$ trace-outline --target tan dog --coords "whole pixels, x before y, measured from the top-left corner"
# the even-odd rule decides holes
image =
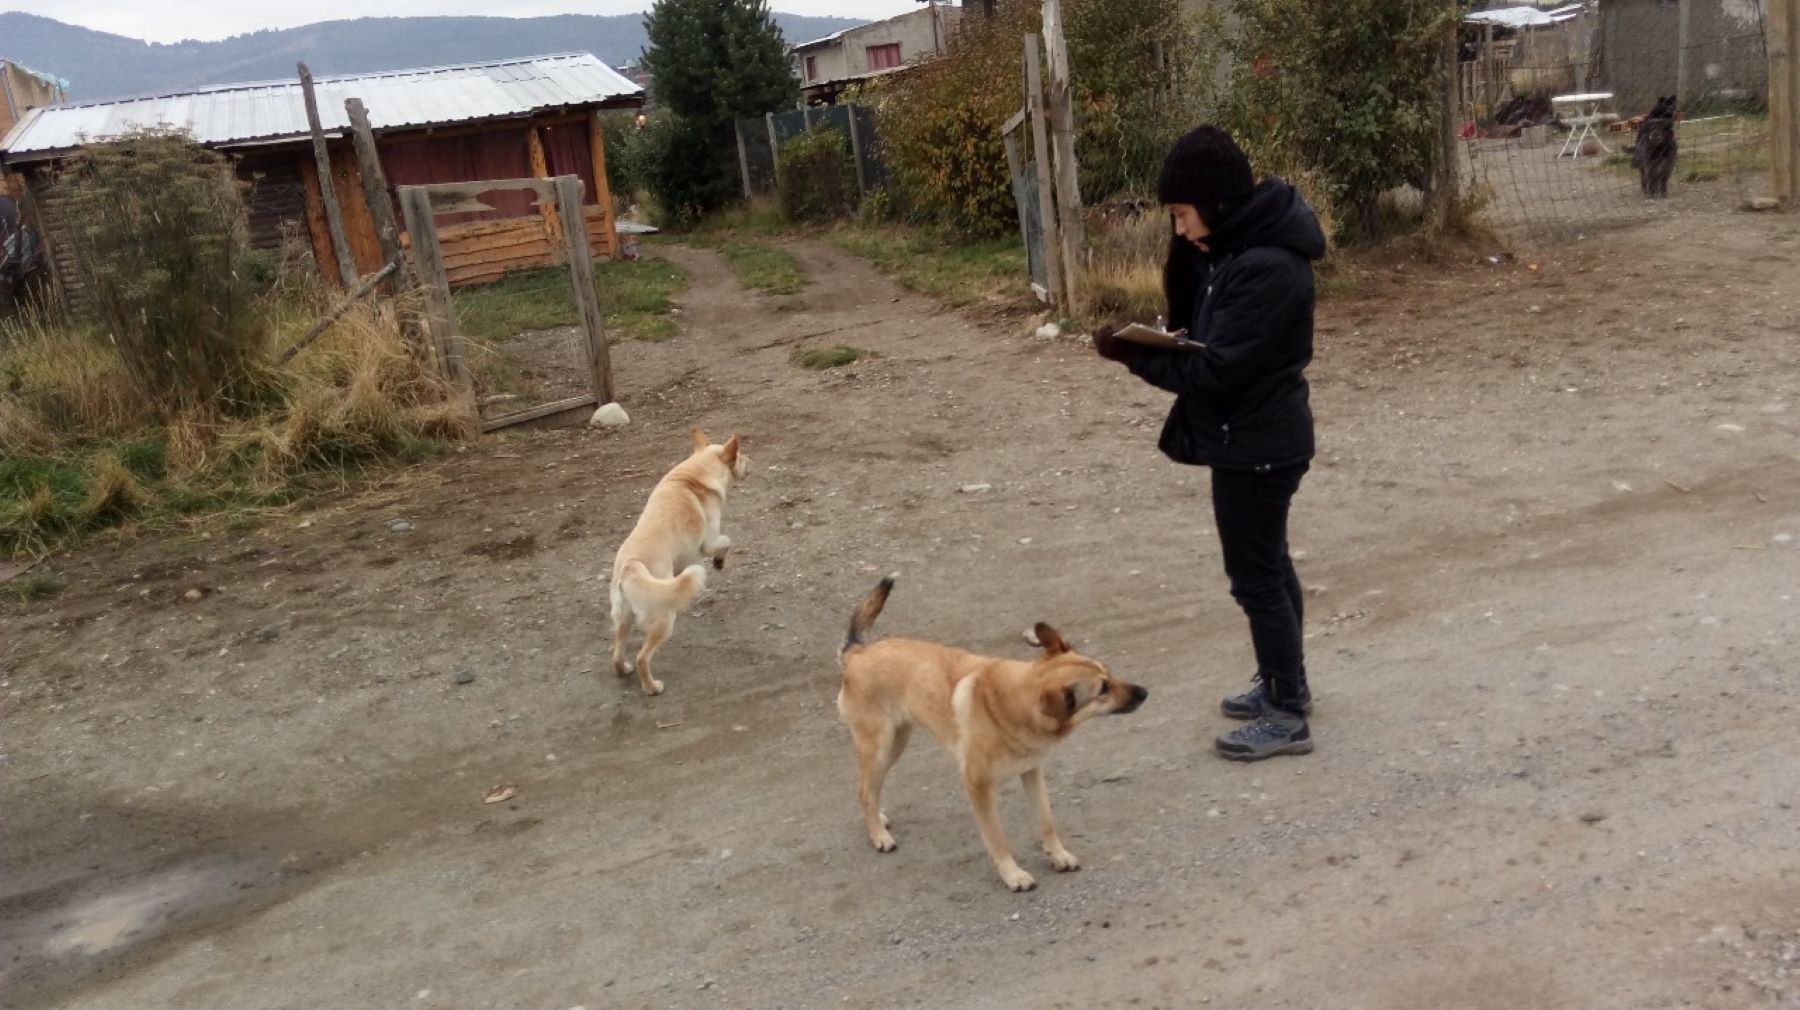
[[[617,676],[626,677],[633,669],[622,658],[627,638],[634,624],[644,630],[644,641],[636,659],[636,671],[645,694],[660,694],[664,685],[652,676],[651,657],[669,638],[677,615],[691,603],[707,582],[703,558],[710,558],[715,568],[722,569],[732,541],[721,533],[722,511],[730,485],[748,472],[749,458],[742,453],[735,433],[724,445],[713,445],[697,426],[689,430],[694,452],[658,481],[634,529],[618,550],[612,569],[610,594],[613,629],[612,665]]]
[[[922,725],[956,758],[985,846],[1003,882],[1013,891],[1032,890],[1036,881],[1013,860],[996,811],[995,790],[1005,778],[1018,774],[1035,807],[1044,848],[1055,870],[1079,870],[1078,859],[1062,845],[1053,820],[1041,766],[1050,749],[1078,725],[1096,715],[1132,713],[1146,699],[1148,690],[1113,678],[1102,662],[1074,653],[1052,627],[1039,623],[1034,631],[1045,652],[1037,661],[1026,662],[981,656],[930,642],[894,638],[867,645],[864,638],[885,604],[895,581],[885,578],[855,612],[841,656],[844,682],[837,699],[838,710],[851,732],[859,761],[858,793],[869,838],[878,851],[892,851],[896,846],[880,803],[884,777],[905,748],[913,725]]]

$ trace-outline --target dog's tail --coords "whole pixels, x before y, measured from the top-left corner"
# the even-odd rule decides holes
[[[681,610],[689,606],[706,585],[706,570],[704,565],[698,564],[691,565],[672,578],[659,578],[653,575],[642,561],[633,560],[626,565],[619,583],[624,595],[640,613],[650,610]]]
[[[852,617],[843,647],[840,651],[840,659],[852,650],[866,644],[866,636],[883,609],[896,582],[897,575],[891,575],[882,579],[857,608]]]

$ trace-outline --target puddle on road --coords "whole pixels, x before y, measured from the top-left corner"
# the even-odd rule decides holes
[[[209,886],[226,891],[232,886],[220,871],[186,865],[47,914],[54,922],[41,944],[42,953],[53,958],[107,953],[125,944],[147,938],[179,916],[192,904],[206,904],[204,892]]]

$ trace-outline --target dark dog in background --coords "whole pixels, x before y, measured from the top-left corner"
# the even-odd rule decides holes
[[[1675,116],[1676,96],[1669,96],[1659,99],[1651,112],[1639,126],[1632,152],[1632,164],[1639,170],[1642,193],[1648,197],[1667,197],[1669,181],[1676,164],[1678,148],[1675,130]]]

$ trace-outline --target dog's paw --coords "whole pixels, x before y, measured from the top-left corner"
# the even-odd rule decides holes
[[[1060,872],[1072,872],[1080,870],[1080,863],[1076,856],[1067,850],[1060,848],[1056,850],[1047,850],[1047,854],[1054,869]]]
[[[891,828],[892,822],[890,818],[884,811],[880,811],[878,815],[884,828]]]
[[[649,696],[654,696],[662,694],[665,686],[661,681],[652,679],[645,688],[645,694]]]
[[[625,662],[615,663],[613,668],[616,675],[621,678],[627,677],[633,674],[635,671],[631,663]]]
[[[877,851],[885,853],[895,851],[897,847],[897,843],[891,834],[885,830],[876,835],[871,837],[871,843]]]
[[[712,557],[712,564],[715,570],[724,570],[726,557],[725,554],[721,553]]]
[[[1029,873],[1015,866],[1008,870],[1002,871],[1001,876],[1004,883],[1012,892],[1024,892],[1033,890],[1036,886],[1036,881]]]

